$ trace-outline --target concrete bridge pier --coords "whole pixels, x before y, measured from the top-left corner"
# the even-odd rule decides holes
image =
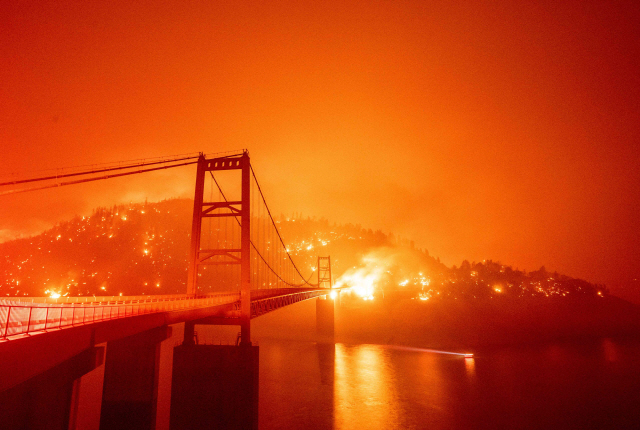
[[[334,343],[334,333],[335,335],[334,326],[335,304],[335,300],[328,295],[323,297],[319,297],[316,301],[316,325],[318,342],[323,343]]]
[[[74,381],[73,386],[68,430],[99,430],[100,422],[102,396],[104,375],[104,357],[106,354],[106,342],[96,347],[103,349],[99,358],[101,364],[97,367]]]
[[[229,345],[200,345],[187,342],[174,348],[170,426],[171,430],[220,429],[258,429],[258,409],[259,351],[258,346],[246,345],[235,346]]]
[[[100,423],[100,430],[124,430],[128,429],[145,430],[154,430],[156,425],[159,372],[160,346],[161,342],[171,337],[171,327],[163,326],[107,343]]]
[[[58,365],[10,389],[0,393],[0,428],[8,430],[14,429],[53,430],[68,430],[74,415],[74,408],[77,398],[77,390],[79,378],[95,369],[102,364],[104,356],[104,347],[91,347]]]

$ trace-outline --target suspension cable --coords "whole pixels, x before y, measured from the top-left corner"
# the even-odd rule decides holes
[[[89,182],[130,175],[166,169],[194,164],[198,162],[196,159],[195,161],[191,161],[177,164],[146,169],[139,169],[135,171],[113,174],[109,174],[98,177],[88,178],[68,181],[42,186],[20,189],[16,189],[0,192],[0,196],[15,194],[52,188]]]
[[[296,265],[291,257],[287,248],[281,236],[270,211],[266,202],[266,200],[259,184],[252,166],[250,165],[251,172],[257,186],[270,219],[272,224],[274,227],[277,235],[292,265],[300,277],[304,280],[304,277]]]
[[[313,271],[307,280],[301,275],[287,251],[287,255],[289,255],[289,259],[298,272],[298,273],[303,281],[303,283],[299,284],[293,284],[288,282],[279,275],[271,266],[266,260],[255,245],[251,239],[250,243],[257,254],[270,271],[279,279],[285,284],[294,287],[300,287],[305,285],[305,284],[316,288],[319,284],[313,284],[309,283],[309,281],[313,275]],[[219,190],[225,202],[229,202],[228,201],[225,195],[215,177],[211,171],[209,172],[212,178]],[[234,218],[240,227],[241,224],[236,215]],[[277,231],[277,227],[274,226],[282,242],[282,239]],[[286,252],[286,245],[285,250]],[[255,179],[255,173],[254,176]]]
[[[138,167],[153,165],[171,163],[188,160],[196,159],[200,156],[175,157],[170,159],[166,159],[158,161],[143,161],[132,164],[123,165],[114,167],[108,167],[91,170],[86,170],[78,172],[46,176],[26,179],[16,180],[0,183],[0,186],[15,185],[27,183],[58,179],[70,177],[101,173],[118,170],[124,170],[131,169]]]

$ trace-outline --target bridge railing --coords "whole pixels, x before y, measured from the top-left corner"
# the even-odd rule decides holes
[[[99,302],[61,304],[16,302],[5,300],[0,301],[0,341],[8,337],[95,323],[114,319],[154,313],[221,305],[235,302],[240,299],[240,293],[230,292],[198,296],[177,295],[173,296],[139,296],[145,298],[137,299],[127,297],[113,296],[119,300]]]
[[[55,298],[49,297],[22,297],[18,300],[22,303],[40,303],[59,304],[82,303],[109,303],[113,302],[146,301],[169,300],[181,299],[187,297],[185,294],[177,294],[173,295],[150,295],[128,296],[93,296],[59,297]]]
[[[311,290],[315,290],[317,289],[305,288],[283,288],[263,289],[259,289],[251,290],[251,297],[252,301],[265,299],[276,296],[283,296],[293,294],[297,294],[304,291]]]
[[[16,301],[0,300],[0,340],[15,336],[51,330],[152,313],[221,305],[240,301],[240,292],[222,292],[212,294],[192,296],[183,294],[179,295],[139,296],[97,296],[68,298],[70,303],[50,303],[56,299],[42,297],[29,298]],[[277,289],[251,290],[251,300],[255,301],[277,296],[284,296],[301,293],[301,288],[282,288]]]

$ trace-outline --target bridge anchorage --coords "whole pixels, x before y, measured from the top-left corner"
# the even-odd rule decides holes
[[[273,218],[251,165],[248,151],[211,157],[201,154],[171,159],[156,159],[146,164],[163,165],[143,170],[145,162],[67,174],[81,177],[63,185],[137,173],[112,171],[134,167],[141,172],[192,164],[197,166],[186,294],[169,296],[48,298],[11,299],[0,302],[0,427],[8,429],[141,429],[258,428],[258,398],[259,348],[251,343],[251,320],[274,310],[315,297],[318,342],[333,343],[334,325],[334,301],[340,293],[332,284],[330,257],[318,257],[316,269],[309,277],[303,275],[293,260]],[[201,345],[196,340],[196,326],[235,325],[241,327],[238,345]],[[10,190],[4,194],[49,188],[45,185],[23,190]],[[170,385],[171,394],[160,394],[160,388]],[[95,177],[95,173],[109,171],[109,176]],[[44,181],[51,178],[35,178],[24,182]],[[317,283],[309,282],[317,275]]]

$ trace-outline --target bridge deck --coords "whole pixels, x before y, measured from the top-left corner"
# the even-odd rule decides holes
[[[78,300],[70,303],[50,303],[56,299],[42,298],[29,298],[30,302],[4,300],[0,301],[0,370],[0,391],[7,389],[64,361],[95,345],[129,336],[158,327],[189,321],[194,321],[200,324],[232,324],[239,315],[240,292],[223,292],[204,296],[189,296],[185,295],[121,297],[91,297],[91,301]],[[251,314],[252,318],[297,302],[328,294],[328,289],[313,289],[287,288],[285,289],[251,290]]]

